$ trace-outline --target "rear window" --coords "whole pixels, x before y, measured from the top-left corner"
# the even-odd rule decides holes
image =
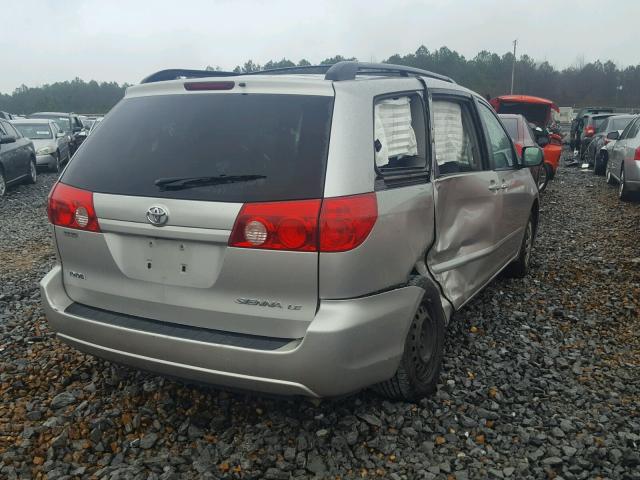
[[[334,97],[316,96],[255,94],[221,94],[217,93],[135,97],[122,100],[101,123],[100,128],[87,139],[65,171],[62,181],[73,186],[101,193],[225,202],[250,202],[318,198],[322,196]],[[239,176],[260,176],[260,178],[216,185],[202,185],[180,190],[167,190],[154,185],[157,178]]]
[[[502,122],[504,125],[508,133],[513,140],[516,141],[518,140],[517,125],[517,120],[512,118],[501,118]]]
[[[612,119],[609,123],[611,124],[608,130],[611,131],[620,130],[624,130],[628,124],[632,121],[634,117],[625,117],[621,118],[616,118]]]

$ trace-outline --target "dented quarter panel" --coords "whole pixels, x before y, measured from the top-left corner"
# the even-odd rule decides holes
[[[419,185],[383,190],[376,192],[378,204],[378,216],[375,226],[366,241],[356,249],[346,252],[320,254],[319,282],[321,299],[329,298],[333,299],[357,297],[406,283],[417,262],[423,261],[428,247],[433,243],[434,229],[433,186],[430,182]]]

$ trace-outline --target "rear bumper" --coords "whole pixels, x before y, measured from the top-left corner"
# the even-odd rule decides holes
[[[625,173],[625,181],[627,188],[631,191],[640,191],[640,161],[634,160],[626,160],[624,165]]]
[[[396,370],[404,349],[404,341],[415,311],[424,293],[420,287],[411,286],[356,299],[344,300],[323,300],[304,337],[296,339],[275,350],[260,350],[206,342],[117,326],[81,317],[64,311],[73,303],[64,290],[61,267],[57,266],[43,278],[40,284],[44,309],[51,326],[61,340],[80,350],[112,361],[126,364],[142,369],[199,382],[270,393],[320,397],[346,394],[390,378]]]

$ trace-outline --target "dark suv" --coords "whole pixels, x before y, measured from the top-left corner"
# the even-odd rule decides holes
[[[589,107],[584,108],[580,109],[571,124],[570,137],[570,144],[572,150],[579,148],[582,134],[584,127],[584,121],[586,116],[594,114],[600,114],[613,113],[613,108]]]

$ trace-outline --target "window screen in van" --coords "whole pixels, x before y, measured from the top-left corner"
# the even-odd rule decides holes
[[[184,94],[125,98],[115,107],[78,151],[60,181],[73,186],[99,193],[226,202],[252,202],[318,198],[322,197],[334,97],[297,95],[216,93],[212,94]],[[177,177],[198,177],[249,176],[257,179],[214,185],[201,185],[175,190],[162,188],[155,184],[156,180]]]

